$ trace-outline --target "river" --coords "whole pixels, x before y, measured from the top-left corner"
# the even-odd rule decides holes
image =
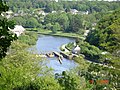
[[[36,45],[33,47],[36,48],[36,52],[39,54],[44,53],[42,54],[50,52],[57,51],[59,52],[61,50],[59,49],[61,45],[71,42],[73,42],[76,40],[72,38],[61,37],[55,36],[42,35],[39,35]],[[56,59],[58,58],[48,58],[47,66],[53,68],[54,69],[54,73],[62,73],[60,72],[64,71],[74,68],[76,65],[77,67],[77,63],[72,60],[70,60],[63,58],[62,63],[61,65],[58,60]]]

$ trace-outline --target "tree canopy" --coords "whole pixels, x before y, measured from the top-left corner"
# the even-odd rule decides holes
[[[5,12],[9,9],[7,5],[0,0],[0,59],[4,57],[6,55],[7,49],[11,44],[12,41],[16,39],[16,35],[15,35],[11,32],[10,32],[9,28],[13,28],[14,26],[14,22],[13,21],[9,21],[5,18],[7,17],[2,16],[1,13],[4,12]]]
[[[110,14],[105,16],[98,22],[97,27],[95,30],[91,31],[91,32],[88,36],[86,40],[87,41],[91,44],[92,44],[99,47],[101,49],[106,50],[112,52],[118,49],[120,49],[120,10],[118,10],[114,11],[114,12]]]

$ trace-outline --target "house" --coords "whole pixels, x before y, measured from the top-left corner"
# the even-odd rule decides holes
[[[56,11],[52,11],[51,13],[56,13]]]
[[[1,15],[6,17],[7,19],[12,17],[13,13],[14,12],[10,10],[2,13],[1,14]]]
[[[76,54],[80,54],[80,50],[81,50],[79,46],[77,44],[77,46],[73,48],[72,53]]]
[[[10,31],[11,31],[17,35],[17,37],[21,35],[25,30],[25,28],[20,25],[15,25],[15,28],[14,29],[10,29]]]
[[[44,16],[45,16],[49,13],[45,13],[43,9],[36,9],[38,10],[34,10],[33,14],[38,14]]]
[[[38,14],[40,14],[44,16],[47,14],[42,10],[40,10],[39,9]]]
[[[75,9],[70,9],[70,12],[73,14],[78,14],[78,11]]]

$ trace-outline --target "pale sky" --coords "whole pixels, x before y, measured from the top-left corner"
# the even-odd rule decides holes
[[[120,0],[103,0],[103,1],[120,1]],[[72,0],[63,0],[63,1],[72,1]],[[89,1],[95,1],[95,0],[89,0]],[[56,2],[58,2],[58,0],[55,0]],[[102,1],[102,0],[98,0],[98,1]],[[79,2],[80,0],[78,0]],[[74,0],[77,1],[77,0]],[[82,1],[82,0],[81,0]]]

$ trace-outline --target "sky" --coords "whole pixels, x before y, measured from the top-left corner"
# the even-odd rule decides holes
[[[103,0],[103,1],[120,1],[120,0]],[[72,1],[72,0],[64,0],[64,1]],[[95,1],[95,0],[89,0],[89,1]],[[102,0],[98,0],[98,1],[102,1]],[[57,2],[58,0],[55,0]],[[77,0],[76,1],[77,1]],[[79,0],[78,0],[79,1]],[[81,0],[82,1],[82,0]]]

